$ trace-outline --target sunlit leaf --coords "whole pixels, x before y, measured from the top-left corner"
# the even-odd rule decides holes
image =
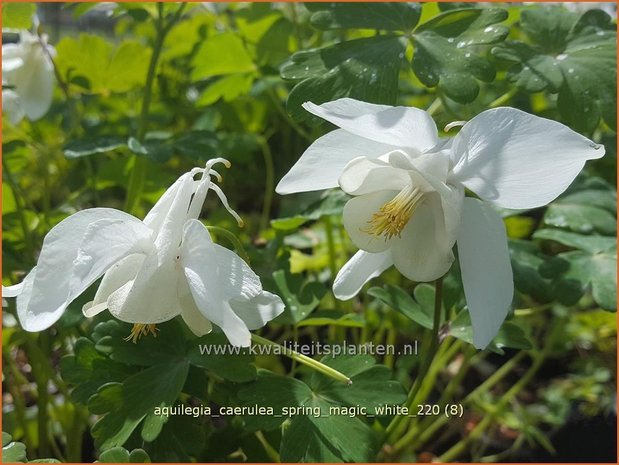
[[[413,34],[415,49],[412,64],[414,72],[423,84],[429,87],[437,86],[448,96],[459,103],[467,103],[473,101],[479,93],[479,81],[489,82],[495,78],[495,69],[485,56],[486,46],[502,41],[509,31],[506,27],[498,24],[507,18],[507,11],[498,8],[477,9],[467,8],[467,9],[447,11],[419,26]]]
[[[601,10],[591,10],[579,15],[558,6],[547,6],[522,11],[521,16],[521,27],[531,42],[510,41],[493,49],[493,54],[500,58],[516,63],[510,70],[511,79],[519,87],[530,92],[546,91],[558,94],[558,106],[564,120],[576,130],[589,131],[596,127],[602,115],[612,129],[616,124],[616,26],[612,24],[609,16]]]
[[[383,35],[372,37],[352,40],[325,47],[295,53],[281,69],[281,75],[285,80],[300,81],[289,94],[287,104],[288,111],[295,120],[306,120],[310,115],[301,108],[301,104],[308,101],[318,104],[344,97],[350,97],[374,103],[394,104],[396,100],[399,70],[399,65],[404,58],[405,42],[399,37],[391,35]]]

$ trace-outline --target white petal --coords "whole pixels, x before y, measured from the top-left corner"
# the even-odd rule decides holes
[[[414,107],[392,107],[367,103],[348,98],[344,98],[319,105],[307,102],[302,106],[309,112],[326,120],[353,134],[385,144],[403,148],[409,148],[419,153],[423,152],[435,146],[438,141],[438,132],[434,122],[427,112]]]
[[[384,235],[378,236],[367,232],[372,218],[380,209],[383,206],[397,195],[399,191],[385,190],[362,195],[349,200],[346,204],[343,210],[343,224],[348,234],[355,245],[359,248],[366,251],[375,253],[384,251],[388,249],[392,243],[394,239],[387,239]]]
[[[135,278],[110,295],[107,302],[110,313],[122,321],[132,323],[155,324],[170,320],[179,314],[181,309],[177,292],[178,280],[182,278],[179,261],[174,257],[165,259],[161,249],[146,256],[142,265]]]
[[[185,173],[174,182],[164,193],[145,217],[143,222],[158,235],[171,211],[174,204],[181,209],[186,204],[185,213],[187,211],[191,198],[197,184],[193,180],[191,173]],[[185,219],[181,219],[181,230]]]
[[[115,263],[105,274],[98,288],[93,301],[86,304],[82,309],[85,317],[92,317],[108,308],[107,299],[115,292],[130,281],[134,280],[145,259],[145,255],[137,253],[129,255]]]
[[[508,249],[505,227],[501,218],[491,207],[475,199],[467,198],[463,202],[462,222],[457,242],[459,259],[465,295],[472,323],[474,345],[480,349],[485,348],[496,335],[510,308],[514,292],[512,271]]]
[[[360,156],[375,158],[393,150],[393,147],[366,139],[349,133],[343,130],[335,130],[319,138],[303,153],[301,157],[288,173],[280,181],[276,188],[276,193],[283,194],[320,190],[337,187],[338,183],[338,178],[349,161]]]
[[[24,60],[24,65],[18,69],[14,71],[15,79],[15,89],[20,97],[22,107],[28,118],[33,121],[38,119],[47,113],[51,105],[55,81],[55,77],[53,71],[53,65],[39,44],[35,43],[36,44],[24,45],[27,50]]]
[[[231,344],[241,346],[250,346],[250,333],[244,321],[235,313],[230,305],[230,300],[236,298],[251,299],[258,296],[262,293],[262,288],[258,277],[241,258],[231,251],[212,242],[206,228],[198,220],[191,220],[186,225],[182,245],[181,262],[191,293],[198,308],[204,317],[220,327],[225,333]]]
[[[190,263],[185,268],[185,274],[193,297],[197,307],[204,317],[216,324],[221,328],[232,345],[248,347],[251,342],[251,335],[243,320],[230,307],[229,300],[223,297],[220,293],[217,287],[207,286],[214,283],[208,278],[209,271],[194,263]]]
[[[466,124],[454,139],[452,147],[456,164],[453,170],[453,181],[462,183],[483,199],[501,207],[519,209],[543,206],[553,200],[568,187],[583,167],[586,160],[599,158],[605,154],[604,147],[595,143],[557,122],[534,116],[514,108],[496,108],[481,113]]]
[[[153,246],[152,241],[152,231],[136,218],[129,216],[124,219],[103,219],[91,223],[84,234],[77,256],[73,263],[73,268],[69,286],[69,301],[80,294],[109,269],[112,265],[130,254],[139,253],[145,254],[151,252]]]
[[[411,182],[408,174],[405,170],[393,167],[386,162],[365,157],[359,157],[349,162],[344,169],[338,181],[340,186],[343,191],[351,195],[360,195],[381,190],[389,189],[399,191]]]
[[[220,295],[227,299],[240,297],[250,299],[259,295],[262,291],[260,279],[250,267],[234,252],[217,244],[213,243],[205,226],[199,220],[192,220],[186,223],[182,247],[181,261],[183,266],[198,267],[205,272],[200,272],[208,282],[206,286],[216,287]]]
[[[6,114],[13,125],[16,125],[24,118],[25,114],[23,109],[21,105],[20,99],[17,93],[12,90],[2,90],[2,110],[4,114]]]
[[[20,294],[22,293],[23,287],[23,280],[22,282],[11,286],[2,286],[2,296],[3,298],[7,297],[11,298],[12,297],[16,297]]]
[[[450,235],[445,223],[445,217],[440,197],[437,193],[428,193],[425,197],[402,232],[401,238],[394,239],[391,250],[394,266],[405,276],[412,281],[425,282],[432,281],[441,277],[448,271],[454,261],[453,248],[455,240],[455,235]]]
[[[211,332],[212,330],[212,324],[199,310],[193,298],[186,279],[179,280],[179,299],[181,306],[181,316],[183,320],[188,327],[196,336],[200,337]]]
[[[17,295],[16,305],[18,318],[23,328],[27,331],[38,331],[47,328],[56,322],[58,318],[55,313],[49,313],[37,314],[27,311],[29,301],[30,301],[33,288],[33,284],[36,276],[37,267],[35,266],[22,282],[23,286],[19,295]]]
[[[28,331],[39,331],[47,328],[58,320],[67,306],[75,296],[70,296],[69,289],[70,279],[72,275],[73,263],[78,254],[78,250],[84,236],[90,224],[100,219],[110,219],[139,221],[130,215],[117,210],[105,208],[97,208],[80,211],[70,216],[51,229],[44,239],[43,245],[36,268],[36,274],[32,271],[33,285],[31,295],[26,298],[18,299],[17,304],[18,313],[23,327]]]
[[[230,304],[234,312],[242,319],[249,330],[255,330],[260,328],[283,312],[285,307],[280,297],[264,290],[261,294],[249,300],[241,299],[231,299]]]
[[[394,264],[389,251],[378,253],[370,253],[360,250],[341,268],[336,277],[333,286],[333,290],[335,297],[341,300],[348,300],[355,296],[369,280],[380,275],[384,271]]]

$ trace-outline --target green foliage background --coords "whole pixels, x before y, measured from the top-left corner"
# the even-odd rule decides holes
[[[172,4],[122,3],[108,7],[110,18],[90,23],[96,3],[64,4],[57,11],[64,21],[54,23],[51,7],[4,3],[3,28],[31,28],[33,11],[41,12],[40,30],[51,35],[59,83],[52,108],[43,119],[14,126],[3,117],[2,183],[3,284],[16,283],[33,265],[48,229],[75,211],[95,206],[121,208],[141,217],[179,174],[218,154],[232,160],[233,168],[225,173],[223,186],[232,205],[247,222],[243,230],[210,198],[204,222],[235,234],[266,289],[281,295],[287,312],[259,332],[274,341],[393,344],[399,348],[418,340],[420,355],[326,357],[322,360],[353,379],[350,389],[279,356],[200,355],[197,345],[226,343],[218,331],[197,340],[178,320],[159,326],[158,338],[146,337],[135,345],[123,341],[131,327],[104,315],[84,321],[80,308],[95,292],[82,296],[50,331],[34,334],[19,329],[13,303],[3,312],[3,430],[3,461],[55,458],[64,461],[141,462],[280,461],[414,461],[436,455],[441,461],[460,459],[497,461],[555,453],[554,432],[571,420],[614,415],[616,380],[616,23],[604,10],[572,11],[560,5],[513,6],[442,3]],[[355,251],[340,222],[346,196],[338,191],[278,198],[273,187],[312,141],[331,129],[300,108],[305,100],[320,103],[347,96],[375,103],[411,105],[429,110],[440,128],[453,121],[466,120],[488,108],[507,105],[562,122],[606,146],[606,157],[590,163],[565,194],[546,208],[505,213],[517,292],[514,311],[488,350],[475,352],[457,266],[444,279],[441,345],[415,399],[419,404],[462,404],[462,420],[429,415],[407,420],[392,434],[384,435],[391,417],[296,416],[292,418],[157,416],[155,407],[179,405],[313,407],[402,404],[420,369],[430,343],[435,292],[432,285],[408,282],[391,269],[351,302],[337,302],[329,289],[336,272]],[[221,229],[212,231],[217,241],[231,248],[239,247]]]

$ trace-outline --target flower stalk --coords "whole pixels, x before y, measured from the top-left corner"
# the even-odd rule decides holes
[[[271,346],[280,348],[283,354],[295,361],[305,365],[337,381],[342,382],[348,385],[352,385],[352,380],[348,377],[340,372],[320,362],[277,343],[252,333],[251,338],[254,343],[267,346]]]
[[[439,337],[442,303],[442,285],[443,279],[442,277],[435,281],[435,290],[434,315],[431,342],[427,354],[408,395],[405,405],[409,410],[414,406],[417,395],[421,388],[424,380],[437,353],[440,341]],[[403,415],[399,415],[394,418],[385,431],[385,437],[387,441],[391,441],[395,437],[399,436],[404,425],[403,421],[407,418]]]
[[[149,112],[152,98],[153,84],[159,59],[165,39],[172,26],[179,20],[186,5],[182,3],[172,19],[166,25],[164,18],[164,3],[157,3],[158,17],[155,25],[156,31],[156,35],[149,66],[147,72],[137,132],[137,140],[142,143],[147,133]],[[147,163],[144,157],[137,155],[133,155],[133,165],[127,191],[127,196],[124,210],[130,213],[135,213],[144,185]]]

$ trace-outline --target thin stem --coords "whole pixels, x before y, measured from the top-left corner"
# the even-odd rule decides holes
[[[493,387],[515,368],[522,358],[526,355],[526,351],[521,351],[511,359],[504,364],[481,384],[467,395],[461,402],[464,404],[469,402],[482,393],[486,392]],[[420,445],[429,440],[439,428],[449,421],[449,418],[444,416],[439,416],[428,428],[423,430],[417,438],[417,444]],[[408,437],[408,441],[410,441],[416,437]]]
[[[273,89],[269,87],[267,90],[267,94],[273,102],[276,110],[289,125],[291,127],[302,137],[308,141],[313,142],[314,138],[289,116],[278,97]]]
[[[281,351],[281,353],[296,361],[309,367],[337,381],[342,382],[348,385],[352,385],[352,380],[340,372],[320,362],[279,344],[252,333],[251,337],[254,343],[269,346],[278,347]]]
[[[510,89],[510,90],[499,97],[492,102],[488,105],[488,108],[493,108],[501,106],[506,104],[513,96],[517,94],[518,90],[519,89],[515,86]]]
[[[413,407],[415,399],[423,383],[423,380],[427,373],[436,354],[439,344],[439,336],[442,302],[442,281],[442,277],[435,282],[435,301],[434,316],[431,342],[427,354],[408,395],[405,405],[409,410]],[[388,426],[385,432],[385,437],[387,441],[391,440],[395,433],[399,431],[401,423],[406,417],[403,415],[397,415]]]
[[[427,113],[431,116],[435,115],[434,114],[442,105],[441,99],[437,97],[430,105],[427,110]]]
[[[268,228],[273,199],[274,183],[274,165],[273,156],[268,142],[264,139],[260,138],[259,141],[265,165],[265,189],[262,212],[260,223],[260,231],[264,231]]]
[[[280,462],[280,456],[277,450],[272,447],[261,431],[258,431],[254,434],[263,447],[265,452],[269,458],[274,464]]]
[[[138,122],[137,136],[138,142],[143,142],[147,132],[150,106],[152,98],[153,85],[159,58],[162,50],[164,41],[167,34],[175,22],[179,20],[186,4],[181,4],[171,21],[166,25],[164,23],[163,10],[164,5],[158,2],[158,17],[155,25],[156,31],[156,35],[151,57],[147,72],[140,115]],[[143,189],[146,176],[147,161],[144,157],[137,155],[133,155],[133,165],[127,191],[127,196],[125,204],[125,210],[130,213],[134,212],[139,202]]]
[[[216,226],[207,226],[207,229],[217,235],[219,234],[227,239],[234,247],[237,253],[245,262],[249,263],[250,259],[246,251],[238,237],[230,231],[224,228]]]
[[[24,241],[28,258],[33,264],[35,261],[35,253],[34,244],[25,214],[25,206],[22,200],[21,191],[4,157],[2,157],[2,169],[8,183],[11,188],[15,200],[16,210],[24,236]]]
[[[465,438],[457,443],[438,458],[438,462],[449,462],[464,452],[469,444],[480,436],[496,417],[522,389],[524,389],[536,374],[545,359],[546,349],[535,357],[533,363],[524,376],[509,389],[501,398],[498,402],[494,410],[486,414],[482,420],[477,425]]]

